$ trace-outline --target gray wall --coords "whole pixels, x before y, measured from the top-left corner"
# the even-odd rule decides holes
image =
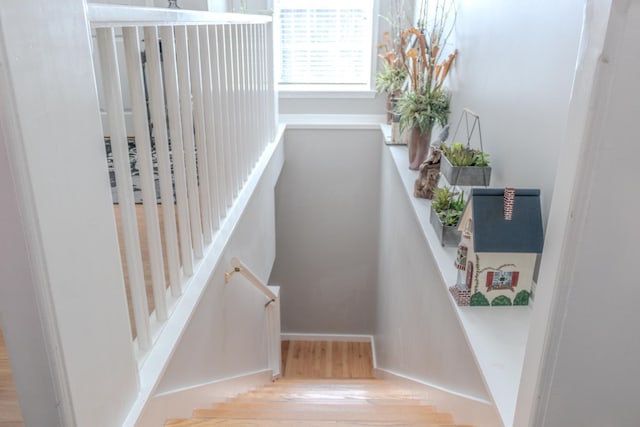
[[[399,374],[414,378],[453,392],[485,401],[490,400],[457,318],[451,306],[447,289],[443,286],[441,274],[426,241],[389,150],[383,146],[381,171],[380,228],[377,304],[376,315],[375,345],[378,367]]]
[[[537,319],[530,335],[531,347],[543,339],[542,368],[538,376],[526,375],[529,381],[523,385],[535,386],[532,393],[538,405],[530,422],[517,424],[539,427],[566,425],[605,426],[640,426],[640,409],[637,403],[637,383],[640,376],[640,342],[637,337],[636,326],[640,321],[637,305],[640,294],[635,267],[640,230],[637,226],[637,214],[640,204],[633,190],[640,177],[637,161],[640,151],[635,132],[640,108],[638,75],[640,71],[640,52],[637,41],[640,36],[640,5],[636,1],[588,1],[580,58],[568,125],[568,144],[560,159],[565,169],[574,171],[573,175],[560,180],[560,168],[549,225],[559,230],[548,250],[559,251],[557,265],[541,265],[541,276],[549,277],[549,287],[542,296],[550,305],[548,319]],[[521,413],[526,414],[526,402],[522,402]],[[532,356],[528,366],[538,366]]]
[[[461,0],[459,5],[454,45],[460,52],[449,80],[452,92],[451,137],[464,107],[474,110],[480,117],[485,150],[489,152],[493,164],[492,187],[512,186],[524,188],[540,188],[542,192],[543,217],[546,222],[552,195],[559,147],[564,143],[564,135],[581,29],[584,0],[530,0],[514,2],[507,0]],[[464,142],[466,138],[461,131],[457,139]]]
[[[343,130],[301,129],[287,131],[285,135],[285,148],[286,162],[276,190],[276,261],[269,283],[281,285],[282,331],[292,333],[316,333],[369,334],[373,332],[377,262],[380,156],[379,147],[381,138],[379,130]]]

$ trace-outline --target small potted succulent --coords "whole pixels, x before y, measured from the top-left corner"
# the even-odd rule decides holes
[[[462,215],[465,205],[464,192],[456,193],[449,187],[445,187],[447,186],[436,189],[431,205],[430,221],[437,234],[442,246],[457,246],[461,237],[461,233],[458,229],[458,224]]]
[[[450,185],[473,186],[488,186],[490,182],[491,172],[491,168],[489,165],[489,154],[480,150],[473,149],[469,145],[465,145],[459,142],[455,142],[450,145],[443,144],[439,147],[442,153],[441,173]]]

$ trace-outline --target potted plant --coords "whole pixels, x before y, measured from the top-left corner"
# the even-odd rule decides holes
[[[402,33],[408,22],[405,4],[405,0],[391,0],[387,16],[379,16],[385,21],[388,26],[389,31],[384,32],[383,36],[384,42],[378,45],[379,56],[383,61],[383,68],[376,76],[376,89],[379,94],[383,92],[387,94],[387,124],[392,124],[392,117],[395,101],[402,93],[402,89],[407,77],[407,72],[404,63],[404,57],[400,54],[405,48],[403,44]]]
[[[421,6],[421,15],[418,28],[412,28],[402,33],[402,45],[411,44],[411,48],[401,54],[407,71],[409,86],[397,103],[397,111],[400,116],[400,130],[411,129],[409,141],[409,168],[417,170],[427,156],[433,126],[437,123],[443,126],[447,123],[449,112],[449,96],[443,85],[457,54],[456,50],[443,60],[444,50],[455,20],[455,10],[452,2],[437,0],[432,8]],[[415,42],[407,40],[415,38]]]
[[[431,204],[430,221],[437,234],[442,246],[457,246],[461,237],[461,233],[458,229],[458,224],[465,206],[464,196],[464,192],[459,193],[456,198],[456,193],[449,187],[441,187],[436,190]]]
[[[407,76],[406,68],[402,64],[400,57],[396,55],[394,50],[386,50],[384,55],[379,55],[385,60],[382,71],[378,72],[376,76],[376,89],[379,94],[383,92],[387,94],[387,124],[391,124],[395,101],[401,94],[403,85],[406,80]],[[388,33],[385,33],[385,39],[389,39]]]
[[[491,172],[492,169],[489,165],[489,154],[458,142],[455,142],[450,145],[443,144],[439,147],[442,153],[441,173],[446,179],[448,183],[452,185],[473,186],[477,185],[488,186],[490,182]]]

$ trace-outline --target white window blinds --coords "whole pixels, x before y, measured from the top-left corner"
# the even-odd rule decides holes
[[[373,0],[276,0],[276,11],[277,27],[276,42],[280,60],[278,73],[280,85],[292,84],[296,85],[327,84],[369,85],[371,73]]]

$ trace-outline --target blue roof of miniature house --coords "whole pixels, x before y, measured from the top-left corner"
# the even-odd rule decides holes
[[[473,188],[470,195],[472,210],[474,251],[500,253],[510,252],[523,253],[541,253],[543,246],[543,233],[540,200],[540,190],[524,189],[516,189],[513,213],[510,221],[504,219],[503,208],[504,200],[504,189],[495,189]]]

